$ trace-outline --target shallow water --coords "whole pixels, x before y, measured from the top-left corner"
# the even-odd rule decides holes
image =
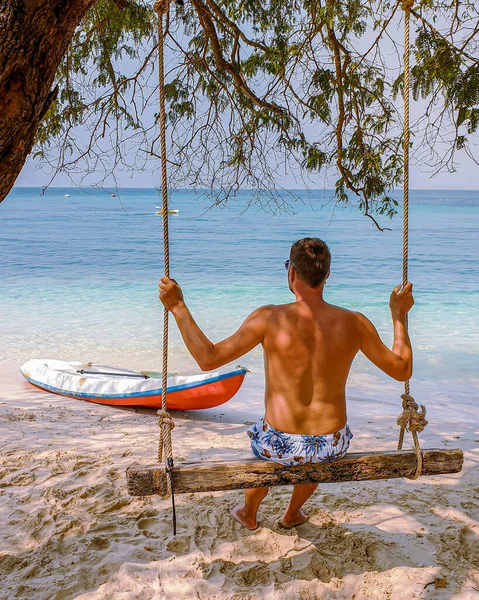
[[[27,358],[46,357],[114,363],[135,368],[158,368],[161,358],[162,309],[157,298],[157,282],[162,272],[162,243],[161,218],[153,214],[159,201],[156,190],[124,189],[117,199],[102,191],[54,188],[41,197],[39,188],[15,188],[0,207],[0,249],[1,365],[20,366]],[[392,339],[388,303],[390,290],[401,281],[401,218],[381,222],[393,231],[379,232],[353,208],[334,207],[330,192],[298,193],[300,199],[292,204],[293,213],[269,214],[253,207],[243,212],[250,195],[246,191],[226,209],[214,208],[208,211],[208,199],[183,190],[172,194],[171,206],[180,210],[179,215],[170,217],[172,274],[181,284],[194,317],[214,341],[229,335],[257,305],[291,301],[284,265],[292,241],[307,235],[321,236],[329,243],[333,257],[332,272],[326,288],[326,300],[365,313],[376,325],[388,344]],[[414,282],[416,303],[409,322],[415,351],[415,376],[421,387],[437,392],[461,388],[465,395],[472,380],[477,384],[479,339],[479,192],[411,192],[410,280]],[[390,385],[365,358],[357,358],[351,377],[353,387],[370,388]],[[184,371],[194,368],[175,328],[171,326],[171,370]],[[257,349],[241,361],[253,370],[262,371],[262,353]]]

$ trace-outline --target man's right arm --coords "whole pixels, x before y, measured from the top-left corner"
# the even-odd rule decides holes
[[[364,315],[358,314],[360,328],[362,339],[361,350],[369,360],[388,375],[397,380],[402,381],[408,380],[412,374],[412,350],[406,324],[406,316],[414,302],[412,295],[412,284],[408,283],[402,289],[400,285],[394,289],[391,295],[390,304],[394,330],[394,343],[391,351],[382,341],[375,327]]]

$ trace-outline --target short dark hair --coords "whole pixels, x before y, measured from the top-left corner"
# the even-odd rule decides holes
[[[290,253],[290,264],[295,270],[299,278],[311,288],[315,288],[325,281],[330,270],[331,256],[328,245],[322,240],[318,238],[309,237],[300,239],[292,245]]]

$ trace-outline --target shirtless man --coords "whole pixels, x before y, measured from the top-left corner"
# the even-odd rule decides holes
[[[290,289],[296,298],[295,303],[260,307],[250,314],[235,334],[219,343],[212,343],[195,322],[185,303],[181,289],[175,281],[162,277],[159,295],[164,306],[172,312],[187,348],[202,370],[213,370],[242,356],[261,343],[264,353],[266,385],[265,394],[265,415],[248,430],[254,456],[289,466],[309,462],[331,461],[346,455],[352,435],[347,424],[345,387],[352,362],[359,350],[388,376],[400,381],[408,380],[412,373],[412,352],[406,326],[406,315],[414,303],[411,283],[396,287],[392,292],[389,303],[393,320],[394,340],[391,351],[381,340],[375,327],[364,315],[329,304],[323,298],[324,286],[329,275],[331,256],[327,244],[318,238],[303,238],[292,245],[289,259],[285,264]],[[300,509],[316,489],[318,484],[295,485],[290,502],[280,522],[283,527],[290,528],[304,523],[309,517]],[[246,489],[244,502],[231,510],[232,516],[251,531],[257,528],[257,511],[269,488]]]

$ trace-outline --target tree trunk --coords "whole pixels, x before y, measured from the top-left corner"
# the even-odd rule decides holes
[[[13,186],[34,144],[38,125],[55,97],[56,90],[52,90],[55,74],[76,28],[96,0],[0,0],[0,202],[2,202]]]

